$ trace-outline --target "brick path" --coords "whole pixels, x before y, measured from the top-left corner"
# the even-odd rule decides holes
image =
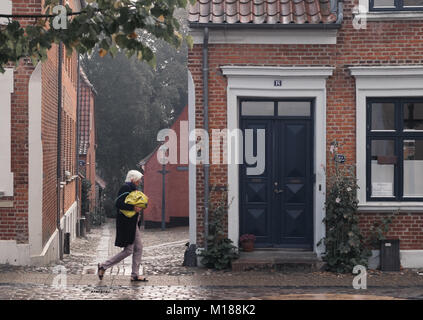
[[[367,282],[368,290],[353,290],[352,285],[353,275],[339,275],[327,272],[305,273],[211,271],[203,268],[190,268],[181,266],[188,236],[188,228],[184,227],[169,229],[165,231],[148,229],[142,231],[144,250],[142,264],[144,273],[150,282],[131,284],[129,278],[131,263],[130,257],[107,272],[103,281],[99,281],[96,274],[98,262],[103,260],[122,249],[114,247],[114,222],[110,221],[100,228],[93,228],[86,239],[77,238],[71,245],[71,254],[64,257],[63,261],[47,267],[17,267],[0,265],[0,299],[160,299],[192,300],[213,299],[223,300],[254,299],[358,299],[389,299],[396,298],[423,299],[423,277],[415,270],[407,270],[397,273],[384,273],[376,271],[369,271]],[[59,272],[64,267],[66,271],[66,284]]]

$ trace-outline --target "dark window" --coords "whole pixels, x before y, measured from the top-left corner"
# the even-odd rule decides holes
[[[412,11],[423,10],[423,0],[370,0],[370,11]]]
[[[382,201],[423,201],[423,99],[408,98],[385,99],[373,98],[367,100],[367,200]]]

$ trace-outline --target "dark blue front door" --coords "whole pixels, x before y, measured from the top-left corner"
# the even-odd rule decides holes
[[[241,123],[244,136],[244,151],[248,148],[247,132],[253,133],[253,143],[251,147],[255,155],[260,152],[259,143],[264,143],[265,166],[263,171],[253,174],[247,169],[258,164],[253,164],[245,158],[240,171],[240,234],[251,233],[257,235],[256,247],[286,247],[311,249],[313,244],[313,216],[312,212],[313,182],[313,153],[312,138],[313,132],[312,101],[241,101]],[[260,131],[265,133],[262,142],[259,138]]]

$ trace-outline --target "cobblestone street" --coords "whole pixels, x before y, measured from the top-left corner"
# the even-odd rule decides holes
[[[253,271],[244,272],[214,271],[203,268],[191,268],[182,266],[184,253],[188,239],[188,227],[173,228],[162,231],[158,229],[142,230],[144,248],[141,272],[150,280],[146,283],[131,284],[129,280],[131,269],[131,256],[105,273],[103,281],[99,281],[97,275],[97,264],[122,249],[114,247],[114,220],[109,220],[105,225],[91,229],[86,238],[76,238],[71,245],[71,255],[66,255],[60,263],[44,267],[19,267],[7,265],[0,265],[0,299],[67,299],[111,299],[186,300],[230,300],[249,299],[253,300],[312,299],[423,299],[423,274],[417,270],[405,270],[395,273],[390,273],[370,270],[367,279],[367,290],[356,290],[352,288],[353,275],[340,275],[327,272],[301,273],[261,272]]]

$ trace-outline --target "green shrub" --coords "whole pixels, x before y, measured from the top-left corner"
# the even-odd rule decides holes
[[[323,220],[326,226],[326,237],[319,241],[318,245],[324,243],[326,250],[323,259],[327,264],[328,270],[341,273],[352,272],[355,265],[362,265],[367,267],[368,259],[371,254],[370,250],[366,247],[364,238],[359,227],[359,220],[357,214],[358,203],[357,194],[358,185],[356,180],[354,166],[339,163],[337,151],[338,145],[336,141],[331,145],[331,152],[334,156],[335,167],[334,174],[328,177],[328,187],[325,206],[326,208],[326,216]]]
[[[227,195],[227,191],[223,191],[223,195],[219,201],[215,205],[211,204],[210,209],[208,242],[207,250],[203,250],[199,255],[201,257],[201,263],[209,268],[220,270],[230,268],[232,261],[239,257],[237,248],[233,244],[231,240],[225,237],[225,232],[224,227],[228,210]]]

